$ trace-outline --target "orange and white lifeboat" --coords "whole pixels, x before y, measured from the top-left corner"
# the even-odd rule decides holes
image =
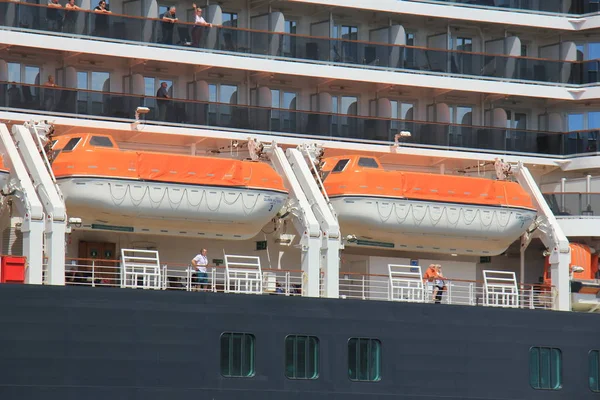
[[[270,165],[259,162],[174,154],[120,150],[111,136],[99,134],[72,134],[54,138],[52,168],[64,196],[69,216],[82,218],[83,228],[169,235],[193,235],[200,238],[245,239],[255,236],[278,213],[288,196],[281,178]]]
[[[325,189],[337,213],[343,234],[355,236],[349,243],[407,250],[453,254],[482,255],[497,255],[503,252],[528,229],[536,216],[536,212],[529,196],[517,183],[470,177],[384,170],[376,158],[355,155],[326,158],[322,169]]]

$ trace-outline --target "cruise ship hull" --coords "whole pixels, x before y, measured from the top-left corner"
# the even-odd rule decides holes
[[[0,394],[3,399],[35,400],[92,399],[118,399],[171,400],[195,398],[201,400],[277,399],[296,400],[371,400],[388,398],[431,400],[483,400],[592,399],[598,396],[588,388],[588,352],[598,347],[595,332],[600,331],[600,321],[596,315],[545,311],[347,300],[100,288],[0,285],[0,336],[3,346],[0,356]],[[245,332],[255,335],[255,376],[250,378],[226,378],[220,374],[220,337],[223,332]],[[316,380],[291,380],[284,375],[285,337],[291,334],[317,335],[320,342],[319,374]],[[356,382],[348,379],[348,338],[378,338],[382,347],[380,382]],[[532,346],[551,346],[562,351],[562,388],[556,391],[535,390],[530,386],[529,351]]]

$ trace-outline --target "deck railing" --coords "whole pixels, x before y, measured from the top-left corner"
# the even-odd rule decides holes
[[[225,293],[226,272],[224,266],[208,266],[206,279],[199,281],[189,264],[175,263],[165,263],[161,269],[161,290],[198,291],[218,292]],[[67,258],[65,275],[67,285],[97,287],[121,287],[121,268],[118,260]],[[384,301],[390,301],[389,275],[340,272],[340,299],[350,299]],[[302,296],[305,280],[303,271],[297,270],[263,269],[262,273],[263,285],[263,294],[291,296]],[[486,306],[484,283],[479,281],[445,278],[446,287],[442,296],[441,304],[480,306]],[[518,304],[500,305],[495,306],[527,309],[553,309],[556,292],[555,288],[547,285],[531,284],[519,284],[518,289]],[[434,303],[433,286],[425,281],[423,299],[418,302]],[[395,301],[412,302],[408,296],[405,300],[396,298]],[[142,279],[137,286],[141,290],[144,286]],[[494,306],[488,301],[487,306]],[[324,281],[321,276],[321,286]]]
[[[303,35],[224,26],[198,27],[186,22],[167,23],[160,19],[118,14],[97,14],[89,10],[69,11],[31,3],[0,0],[0,26],[37,31],[57,35],[98,37],[105,41],[109,40],[141,43],[152,46],[178,47],[189,51],[206,50],[272,57],[284,59],[378,68],[395,71],[414,71],[506,80],[517,80],[564,84],[584,84],[597,83],[600,78],[598,60],[568,61],[440,49]],[[329,24],[328,20],[314,23]],[[552,0],[544,0],[539,3],[545,3]]]
[[[378,274],[346,273],[340,272],[340,297],[350,299],[388,301],[390,287],[388,275]],[[445,304],[483,306],[485,298],[484,283],[477,281],[445,278],[447,289],[443,292],[441,304]],[[541,285],[523,284],[518,287],[519,308],[537,309],[552,309],[556,293],[553,287]],[[424,290],[424,296],[425,302],[434,303],[433,286],[425,283]],[[412,301],[407,297],[406,302]]]
[[[160,100],[156,97],[58,87],[49,87],[37,85],[0,81],[0,109],[34,111],[45,114],[88,116],[110,119],[131,120],[137,107],[144,106],[151,110],[143,118],[153,121],[247,131],[265,131],[281,134],[343,141],[378,142],[394,142],[394,136],[404,130],[411,132],[411,137],[401,139],[403,146],[468,149],[501,153],[524,153],[542,156],[596,153],[599,131],[595,130],[563,133],[557,132],[513,129],[394,119],[388,118],[327,113],[316,111],[295,110],[180,99]],[[161,116],[160,107],[165,107]]]
[[[545,193],[544,196],[554,214],[554,215],[564,217],[574,216],[581,217],[596,217],[600,215],[600,193],[590,192],[556,192],[552,193]]]
[[[449,3],[457,3],[463,5],[472,7],[485,8],[508,11],[520,11],[537,12],[555,14],[561,14],[578,15],[597,13],[600,9],[598,0],[541,0],[537,1],[525,0],[405,0],[403,1],[425,2],[438,3],[442,4]]]

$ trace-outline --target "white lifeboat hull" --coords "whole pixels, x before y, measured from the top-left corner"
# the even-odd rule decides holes
[[[362,239],[359,244],[387,247],[392,247],[396,249],[451,254],[484,255],[497,255],[502,253],[529,228],[536,215],[536,211],[518,208],[470,205],[362,196],[342,196],[330,199],[337,213],[343,235],[355,235],[357,239]]]
[[[83,229],[103,229],[165,235],[196,235],[203,237],[226,239],[247,239],[255,236],[278,212],[287,198],[287,194],[275,191],[232,187],[218,187],[115,179],[92,177],[70,177],[57,180],[64,196],[69,216],[82,218]]]

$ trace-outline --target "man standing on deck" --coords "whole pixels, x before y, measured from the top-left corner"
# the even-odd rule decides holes
[[[207,267],[208,263],[207,254],[207,249],[202,249],[200,253],[193,258],[191,262],[196,272],[195,277],[196,282],[199,286],[202,291],[208,289],[208,280]]]
[[[156,100],[158,108],[158,121],[166,121],[166,116],[168,104],[168,99],[170,99],[167,88],[167,82],[162,82],[156,94],[157,100]]]

